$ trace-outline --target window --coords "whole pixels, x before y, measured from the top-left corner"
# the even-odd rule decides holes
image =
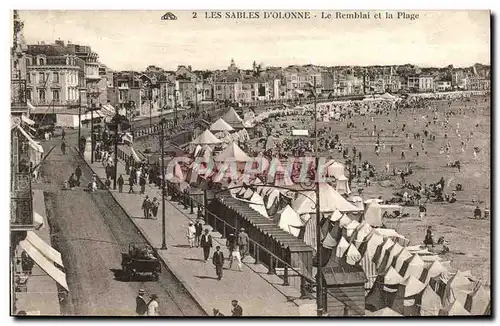
[[[45,102],[45,90],[43,89],[39,89],[38,92],[39,101],[41,102]]]
[[[53,90],[52,93],[52,97],[54,102],[59,102],[59,90]]]
[[[45,63],[44,64],[44,60],[45,59],[41,58],[39,60],[39,65],[44,65]]]
[[[41,83],[45,83],[45,74],[44,72],[40,72],[39,78],[40,76],[39,81]]]
[[[32,90],[28,88],[27,90],[26,88],[26,99],[29,101],[31,101],[32,95]]]
[[[59,83],[59,74],[58,72],[54,72],[53,75],[53,82],[55,83]]]
[[[31,74],[29,73],[26,74],[27,83],[30,83],[31,81]]]

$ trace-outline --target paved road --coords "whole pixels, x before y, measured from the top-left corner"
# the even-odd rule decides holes
[[[42,179],[49,182],[35,185],[44,189],[49,223],[53,234],[53,243],[61,253],[67,274],[67,281],[70,291],[64,310],[66,314],[85,316],[89,315],[126,316],[135,314],[135,298],[139,289],[144,288],[148,294],[156,293],[159,297],[160,315],[171,316],[204,316],[204,312],[185,289],[163,264],[159,281],[138,280],[130,282],[123,282],[115,278],[120,272],[121,252],[127,251],[129,242],[145,242],[133,224],[113,199],[110,194],[103,190],[93,193],[85,192],[82,188],[71,191],[63,190],[61,186],[79,163],[83,171],[83,184],[87,184],[92,173],[76,153],[72,150],[64,156],[59,149],[60,139],[43,142],[46,154],[53,145],[57,146],[41,167]]]

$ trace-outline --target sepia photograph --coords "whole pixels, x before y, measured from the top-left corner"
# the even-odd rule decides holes
[[[491,163],[492,119],[491,14],[490,10],[38,10],[10,10],[10,210],[9,241],[10,317],[25,318],[38,316],[95,317],[314,317],[491,317],[492,266]]]

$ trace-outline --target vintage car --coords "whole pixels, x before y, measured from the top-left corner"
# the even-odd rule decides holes
[[[122,275],[124,280],[131,281],[135,276],[142,275],[152,275],[155,280],[158,280],[161,269],[161,263],[156,253],[151,246],[145,243],[130,243],[128,253],[122,253]]]

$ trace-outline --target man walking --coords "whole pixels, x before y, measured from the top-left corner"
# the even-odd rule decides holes
[[[130,176],[129,179],[129,189],[128,193],[131,194],[129,193],[134,193],[134,189],[133,188],[135,180],[133,176]]]
[[[216,250],[214,253],[212,261],[214,265],[216,270],[216,274],[218,278],[218,280],[221,280],[223,275],[224,256],[222,252],[220,250],[220,246],[216,246]]]
[[[207,262],[210,254],[210,249],[212,246],[212,238],[210,234],[208,229],[205,229],[205,233],[201,236],[200,243],[201,247],[203,248],[204,258],[205,262]]]
[[[200,245],[200,241],[203,231],[203,226],[200,219],[197,219],[196,223],[195,224],[196,231],[195,236],[195,243],[196,247],[199,247]]]
[[[144,316],[146,314],[147,310],[147,305],[146,301],[144,297],[145,293],[145,290],[141,289],[140,288],[138,296],[136,298],[136,314],[140,316]]]
[[[119,192],[122,193],[123,189],[124,181],[123,176],[120,174],[119,178],[117,180]]]
[[[140,194],[144,194],[145,193],[146,179],[144,175],[142,175],[139,179],[140,190]]]
[[[144,217],[145,219],[149,219],[151,206],[151,203],[149,199],[149,196],[146,196],[142,204],[142,208],[144,212]]]
[[[239,305],[237,300],[232,300],[232,316],[235,317],[239,317],[243,316],[243,310],[241,306]]]
[[[64,128],[62,128],[61,137],[62,140],[65,140],[65,132]]]
[[[66,146],[65,142],[62,142],[61,145],[61,151],[63,155],[66,155]]]
[[[247,234],[246,233],[244,228],[242,228],[241,227],[240,232],[238,235],[238,240],[239,250],[241,255],[241,259],[244,259],[245,256],[248,251],[249,238]]]
[[[79,164],[75,170],[75,174],[78,186],[80,185],[80,179],[82,175],[82,171],[80,167],[80,166]]]

